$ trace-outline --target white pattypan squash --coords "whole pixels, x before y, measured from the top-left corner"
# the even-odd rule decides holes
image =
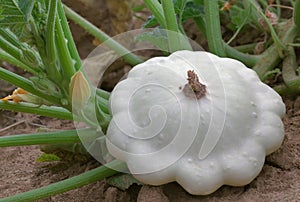
[[[250,183],[260,172],[264,164],[265,156],[279,148],[283,140],[284,130],[281,118],[285,113],[285,106],[280,96],[268,86],[261,82],[255,72],[236,60],[219,57],[207,52],[178,51],[167,57],[156,57],[134,67],[129,73],[126,79],[117,84],[111,95],[110,106],[113,117],[107,131],[107,138],[106,143],[109,151],[114,157],[127,163],[130,172],[141,182],[152,185],[161,185],[169,182],[176,181],[191,194],[200,195],[212,193],[224,184],[236,186],[240,186]]]

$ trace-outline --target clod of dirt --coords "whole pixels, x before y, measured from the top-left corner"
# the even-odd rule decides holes
[[[102,201],[106,202],[110,202],[125,201],[130,201],[130,196],[127,192],[123,191],[120,190],[114,187],[110,187],[105,191],[104,196],[104,200]]]
[[[199,99],[206,95],[206,86],[200,83],[197,74],[192,70],[190,70],[187,72],[188,78],[187,77],[188,83],[184,86],[183,91],[186,97],[196,98]]]
[[[144,186],[143,186],[140,191],[138,195],[137,201],[140,202],[169,202],[169,200],[165,194],[163,192],[162,187]]]

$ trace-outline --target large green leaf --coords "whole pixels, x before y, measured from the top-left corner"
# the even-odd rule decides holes
[[[157,47],[161,50],[166,51],[168,50],[168,37],[166,30],[162,29],[161,30],[158,26],[157,28],[153,29],[153,31],[147,32],[145,32],[137,36],[136,39],[137,41],[141,41],[145,42],[145,41],[149,42]]]
[[[197,3],[193,0],[175,0],[174,3],[174,7],[175,11],[178,16],[178,18],[182,20],[183,21],[178,23],[180,23],[184,22],[188,19],[204,16],[204,9],[203,4]]]
[[[18,1],[14,0],[0,0],[0,12],[1,10],[0,17],[0,27],[3,28],[9,28],[19,37],[21,36],[28,27],[26,22],[25,20],[25,16],[23,12],[20,8],[18,3],[20,3]]]
[[[29,41],[32,37],[32,35],[30,31],[29,20],[33,6],[35,1],[33,0],[0,0],[0,28],[8,28],[18,37],[20,41],[24,42]]]
[[[180,18],[181,22],[178,22],[180,26],[187,20],[190,19],[198,17],[202,17],[205,15],[204,10],[203,2],[200,0],[201,1],[193,0],[174,0],[174,6],[175,12],[178,18],[178,21]],[[145,28],[154,27],[158,25],[157,19],[152,15],[150,16],[149,16],[147,20],[144,24],[143,27]]]

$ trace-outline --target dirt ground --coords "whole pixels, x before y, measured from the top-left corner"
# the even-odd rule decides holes
[[[133,185],[128,190],[123,191],[111,186],[104,180],[55,196],[49,197],[38,202],[48,202],[52,201],[59,202],[103,202],[159,202],[174,201],[178,202],[207,201],[211,202],[218,201],[280,201],[292,202],[300,201],[300,97],[292,99],[285,99],[287,112],[284,118],[285,130],[285,137],[283,145],[278,151],[267,157],[262,171],[256,179],[246,186],[240,187],[236,187],[224,186],[214,193],[207,196],[193,196],[184,191],[177,183],[172,183],[157,187],[151,186],[143,186]],[[93,159],[74,156],[70,159],[66,159],[60,162],[44,163],[35,161],[42,153],[39,146],[25,146],[19,147],[0,148],[0,198],[5,197],[30,190],[74,176],[101,165]],[[88,6],[83,6],[79,0],[73,1],[65,0],[66,3],[73,2],[74,9],[82,12],[83,16],[92,19],[93,23],[97,25],[111,35],[126,31],[128,29],[132,29],[140,27],[139,23],[126,19],[127,6],[122,4],[122,0],[100,0],[95,6],[104,7],[105,12],[100,12],[90,10]],[[55,130],[73,128],[72,122],[25,114],[0,111],[0,136],[36,132],[42,129],[48,129]],[[87,35],[84,31],[72,24],[71,25],[81,56],[84,57],[93,49],[93,37]],[[1,97],[14,89],[10,86],[5,86],[1,84],[0,93]],[[113,72],[108,76],[110,80],[117,81],[122,71],[117,74]],[[119,3],[121,11],[116,11],[112,9],[114,3],[106,3],[111,2]],[[113,83],[109,83],[107,87],[112,87]],[[125,12],[121,16],[115,14]],[[120,24],[125,23],[125,26],[119,26]]]
[[[284,142],[281,148],[267,158],[262,171],[258,177],[248,185],[243,187],[236,187],[224,186],[214,193],[207,196],[194,196],[187,194],[177,183],[172,183],[157,187],[149,186],[141,186],[133,185],[127,191],[122,191],[110,186],[103,180],[69,192],[38,201],[43,202],[53,201],[58,202],[74,202],[93,201],[122,202],[132,201],[147,202],[184,201],[288,201],[286,202],[300,201],[300,97],[294,101],[290,100],[285,100],[287,110],[287,114],[284,119],[286,133]],[[30,190],[36,188],[71,177],[100,165],[96,161],[89,159],[82,160],[78,158],[73,160],[53,163],[39,163],[35,161],[41,153],[39,146],[25,146],[19,147],[0,148],[0,198]],[[69,129],[73,127],[69,121],[64,121],[31,115],[19,114],[8,112],[0,112],[1,120],[0,124],[1,130],[0,136],[13,134],[37,132],[40,128],[59,129]],[[12,126],[14,122],[19,124]],[[4,129],[8,126],[12,127]]]

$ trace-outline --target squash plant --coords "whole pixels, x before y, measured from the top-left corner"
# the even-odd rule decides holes
[[[192,50],[185,32],[183,24],[189,17],[193,20],[207,40],[209,51],[217,56],[206,54],[214,63],[222,67],[222,62],[234,63],[233,67],[225,67],[220,69],[221,78],[242,76],[236,81],[242,86],[254,82],[248,86],[255,91],[263,91],[268,92],[268,97],[275,102],[270,106],[261,100],[265,98],[255,98],[264,95],[252,93],[252,98],[260,101],[253,103],[249,100],[250,107],[257,106],[255,110],[249,110],[254,129],[258,123],[252,119],[265,117],[269,124],[278,126],[276,131],[277,137],[257,138],[255,147],[247,138],[241,138],[240,143],[246,142],[251,149],[251,154],[255,153],[258,167],[254,173],[250,173],[245,179],[233,181],[222,181],[221,178],[231,174],[219,175],[218,179],[204,177],[206,184],[201,184],[201,190],[190,185],[188,179],[193,178],[193,174],[187,178],[184,177],[186,171],[184,165],[193,163],[192,168],[198,169],[193,158],[182,159],[182,166],[178,166],[182,173],[175,179],[175,170],[162,170],[163,174],[147,176],[148,172],[138,169],[141,164],[135,164],[136,159],[129,158],[107,143],[110,153],[120,160],[111,161],[105,165],[82,174],[41,188],[6,198],[0,201],[30,201],[67,191],[110,176],[126,169],[125,161],[135,176],[142,181],[152,184],[159,184],[176,180],[180,183],[190,192],[196,194],[205,194],[210,193],[224,183],[235,185],[241,185],[247,183],[257,175],[262,165],[265,155],[275,150],[281,144],[283,131],[280,119],[284,112],[284,107],[279,96],[272,90],[260,82],[256,74],[263,80],[281,61],[283,83],[273,88],[281,94],[294,94],[299,93],[300,79],[295,69],[297,64],[294,47],[299,39],[299,23],[300,1],[291,1],[294,6],[294,17],[290,19],[283,19],[273,27],[269,18],[265,15],[257,2],[253,0],[245,0],[234,5],[234,1],[228,1],[226,8],[246,14],[251,16],[252,22],[240,22],[237,32],[246,24],[256,23],[255,19],[261,19],[266,29],[266,34],[271,36],[270,44],[261,55],[249,55],[244,47],[232,47],[222,39],[220,15],[225,13],[219,9],[227,2],[214,0],[161,0],[163,1],[144,0],[145,5],[149,8],[153,15],[145,26],[156,26],[168,30],[165,39],[169,52],[179,55],[182,61],[186,61],[190,66],[183,67],[179,72],[186,72],[179,81],[188,81],[186,86],[181,82],[177,90],[182,92],[181,96],[192,98],[192,102],[205,102],[206,96],[213,92],[208,84],[203,81],[201,69],[193,68],[196,64],[188,61],[198,58],[200,62],[204,53],[178,51],[183,49]],[[0,100],[0,109],[30,113],[70,120],[85,122],[89,127],[84,129],[9,136],[0,138],[0,147],[42,144],[81,143],[77,133],[83,132],[88,137],[103,137],[106,130],[109,138],[115,144],[122,140],[117,126],[113,125],[119,115],[114,113],[124,107],[122,103],[114,106],[115,100],[128,98],[128,92],[123,89],[119,90],[122,83],[117,86],[110,99],[110,93],[89,85],[85,77],[85,73],[68,26],[67,17],[77,23],[101,41],[105,41],[108,46],[123,57],[128,63],[134,66],[141,63],[146,69],[151,60],[145,63],[138,57],[80,16],[62,4],[60,0],[0,0],[0,58],[32,74],[31,78],[25,78],[0,67],[0,78],[19,87],[12,95]],[[130,152],[147,152],[157,147],[156,143],[150,144],[135,144],[129,147]],[[96,110],[97,123],[91,121],[88,111],[82,110],[87,104]],[[129,77],[143,77],[145,72],[140,72],[141,66],[132,71]],[[222,139],[217,147],[226,150],[231,139]],[[151,40],[155,45],[160,35],[156,36],[151,33],[148,38],[139,37],[146,40],[154,36]],[[213,145],[198,157],[205,159],[215,145]],[[222,59],[218,57],[227,57],[239,60],[255,71],[249,70],[239,62],[229,59]],[[176,82],[176,78],[172,81],[168,74],[159,81]],[[168,98],[163,96],[155,101],[165,102]],[[161,67],[161,71],[169,71],[169,65]],[[235,89],[241,93],[245,93],[248,88],[242,89]],[[261,1],[260,2],[265,10],[270,8]],[[129,134],[134,135],[134,130],[129,127]],[[201,138],[196,138],[196,143],[201,144]],[[155,98],[165,94],[154,94]],[[271,132],[266,128],[259,131]],[[196,119],[194,121],[196,125],[201,122]],[[228,127],[236,127],[233,122]],[[222,157],[217,155],[212,161]],[[161,61],[155,58],[151,61]],[[148,137],[148,133],[141,133]],[[230,91],[233,96],[235,91]],[[128,110],[126,105],[123,110]],[[121,97],[115,96],[121,93]],[[200,110],[196,117],[201,114]],[[229,100],[234,100],[232,96]]]

